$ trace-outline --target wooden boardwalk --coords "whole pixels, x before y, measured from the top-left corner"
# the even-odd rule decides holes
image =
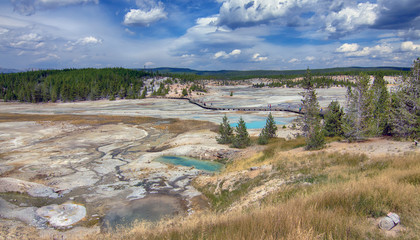
[[[210,105],[210,106],[207,104],[202,102],[198,102],[191,99],[188,99],[190,103],[194,104],[204,109],[212,110],[225,111],[282,111],[294,113],[299,114],[303,114],[303,112],[301,112],[297,109],[291,109],[280,107],[218,107]]]
[[[170,99],[187,100],[192,104],[196,105],[204,109],[218,111],[281,111],[294,113],[299,114],[303,114],[303,112],[299,111],[299,109],[288,108],[276,106],[274,107],[223,107],[213,106],[210,104],[200,101],[185,97],[153,97],[155,98]],[[320,115],[323,116],[322,112]]]

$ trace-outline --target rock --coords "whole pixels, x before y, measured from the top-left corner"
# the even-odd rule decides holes
[[[386,217],[382,218],[379,223],[379,227],[384,230],[390,230],[400,223],[400,219],[398,215],[394,213],[390,212],[391,213],[388,213]]]
[[[41,197],[58,198],[59,194],[56,193],[53,188],[40,184],[21,180],[12,178],[0,178],[0,192],[13,192],[26,193],[34,197]]]
[[[86,208],[82,205],[71,203],[65,203],[60,205],[55,204],[46,206],[39,208],[36,212],[39,216],[47,220],[51,226],[60,228],[63,227],[67,227],[73,225],[81,220],[86,217]]]

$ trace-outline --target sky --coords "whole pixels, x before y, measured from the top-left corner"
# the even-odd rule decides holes
[[[375,1],[351,0],[182,0],[0,0],[0,67],[18,69],[42,69],[122,67],[129,68],[175,67],[202,70],[278,70],[358,66],[362,67],[377,66],[389,66],[410,67],[415,59],[420,56],[420,0],[379,0]]]

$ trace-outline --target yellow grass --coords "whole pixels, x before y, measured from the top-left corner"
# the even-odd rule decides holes
[[[420,154],[407,154],[400,156],[370,159],[363,155],[353,155],[321,152],[307,155],[306,160],[298,156],[279,159],[277,154],[268,161],[277,162],[278,166],[289,167],[279,175],[273,177],[290,176],[299,172],[314,176],[321,174],[326,176],[325,180],[309,185],[303,185],[298,182],[293,182],[280,188],[274,193],[263,199],[261,207],[257,208],[251,208],[245,211],[223,212],[219,213],[209,212],[163,221],[157,224],[145,223],[137,224],[131,228],[121,229],[117,232],[92,236],[88,239],[247,239],[395,239],[388,236],[376,226],[376,220],[391,211],[399,214],[405,230],[399,233],[396,239],[416,239],[420,234],[420,180]],[[259,158],[261,153],[246,161],[252,161]]]

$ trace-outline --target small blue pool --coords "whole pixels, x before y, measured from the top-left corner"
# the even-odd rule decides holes
[[[156,159],[154,160],[156,161],[169,164],[184,166],[189,167],[193,167],[197,169],[206,171],[211,172],[215,172],[220,171],[223,167],[224,165],[220,163],[211,161],[200,160],[188,157],[180,156],[163,156]]]
[[[260,129],[264,128],[266,124],[266,120],[259,120],[261,121],[245,122],[247,129]],[[289,123],[288,119],[284,119],[278,120],[280,119],[275,119],[276,124],[279,125],[284,125]],[[233,127],[237,127],[238,122],[233,122],[235,123],[230,123],[230,126]]]

